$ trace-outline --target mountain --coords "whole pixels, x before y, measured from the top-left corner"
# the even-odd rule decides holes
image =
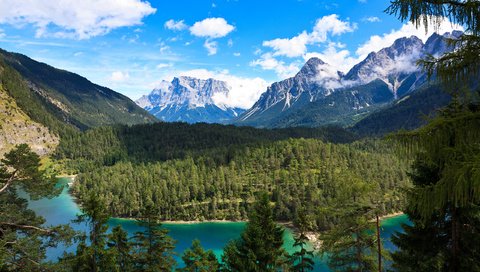
[[[318,58],[311,58],[294,77],[272,84],[253,106],[233,122],[238,125],[251,125],[260,127],[316,126],[333,124],[343,126],[351,126],[379,109],[390,106],[396,101],[425,86],[428,80],[426,74],[417,67],[416,61],[429,54],[438,56],[450,50],[445,38],[455,38],[460,36],[463,32],[456,31],[442,35],[434,34],[424,43],[415,36],[401,38],[396,40],[391,46],[369,54],[364,60],[357,64],[346,74],[340,73]]]
[[[115,124],[124,124],[129,125],[155,122],[155,118],[139,107],[128,98],[107,88],[94,84],[85,78],[73,73],[55,68],[44,63],[38,62],[24,55],[5,51],[0,49],[0,89],[2,93],[2,98],[0,102],[0,108],[4,109],[4,114],[16,117],[8,118],[2,116],[3,123],[0,132],[6,138],[14,136],[18,139],[30,143],[39,154],[44,154],[53,150],[60,137],[93,127]],[[6,122],[10,123],[10,129],[7,128]],[[16,143],[11,140],[9,146]],[[20,125],[22,119],[24,125]]]
[[[41,124],[32,120],[17,104],[13,98],[9,96],[5,89],[0,84],[0,158],[2,156],[16,145],[26,143],[31,147],[33,151],[40,155],[45,155],[51,153],[59,143],[59,138],[50,132],[48,128]]]
[[[362,136],[379,136],[402,129],[409,130],[414,129],[426,124],[427,120],[426,117],[434,115],[436,110],[446,106],[450,102],[451,98],[449,94],[443,90],[436,84],[426,84],[417,90],[383,107],[381,107],[355,124],[350,130]]]
[[[263,93],[258,101],[248,110],[235,121],[239,124],[261,126],[270,126],[282,113],[294,111],[309,103],[325,97],[331,94],[334,88],[338,86],[341,74],[340,72],[336,71],[329,65],[317,58],[310,58],[302,68],[295,76],[273,84]]]
[[[136,103],[143,108],[162,121],[196,123],[202,122],[209,123],[225,123],[243,113],[243,109],[230,107],[219,101],[223,98],[227,97],[231,89],[226,82],[210,78],[206,80],[183,76],[176,77],[170,82],[164,81],[148,95],[141,97]]]

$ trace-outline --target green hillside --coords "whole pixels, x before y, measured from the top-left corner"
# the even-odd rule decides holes
[[[20,54],[0,50],[0,81],[9,95],[14,98],[21,109],[34,120],[45,125],[57,134],[63,135],[68,134],[72,130],[83,130],[93,127],[112,124],[125,124],[129,125],[154,122],[154,118],[128,98],[107,88],[97,85],[78,75],[67,71],[57,69],[46,64],[38,62]]]

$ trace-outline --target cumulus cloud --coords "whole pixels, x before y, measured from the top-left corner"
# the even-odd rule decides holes
[[[194,70],[180,71],[176,71],[172,76],[164,78],[170,82],[174,76],[188,76],[203,79],[213,78],[219,80],[226,81],[231,90],[228,95],[219,94],[214,96],[213,99],[215,103],[231,107],[236,107],[244,109],[248,109],[259,99],[261,94],[265,91],[270,83],[259,77],[255,77],[251,78],[247,77],[242,77],[231,75],[228,70],[214,71],[203,69],[192,69]]]
[[[119,83],[119,82],[123,82],[127,81],[130,77],[128,72],[117,71],[113,71],[110,77],[110,79],[111,81]]]
[[[6,37],[6,35],[3,29],[0,29],[0,39],[2,39]]]
[[[156,12],[156,9],[151,6],[148,2],[141,0],[84,0],[80,1],[74,0],[53,1],[35,0],[26,1],[10,0],[0,0],[0,6],[5,7],[9,7],[0,9],[0,24],[10,24],[15,26],[28,25],[32,25],[36,30],[36,36],[41,37],[50,36],[62,38],[87,39],[96,36],[103,35],[117,28],[138,25],[142,24],[143,18]]]
[[[232,25],[228,24],[224,18],[207,18],[203,20],[198,22],[189,28],[191,34],[198,37],[215,38],[219,38],[224,37],[234,30],[236,28]]]
[[[274,51],[273,56],[299,57],[307,52],[307,45],[326,42],[329,34],[334,36],[353,31],[356,29],[356,25],[349,22],[340,20],[337,14],[333,14],[331,15],[325,16],[317,20],[313,28],[312,32],[303,31],[298,35],[291,38],[279,38],[263,42],[263,46],[272,48]]]
[[[165,28],[170,29],[168,30],[179,31],[184,30],[188,28],[188,25],[185,24],[183,20],[176,21],[172,19],[166,21],[164,25]]]
[[[295,75],[299,71],[300,67],[300,62],[294,62],[287,64],[283,61],[281,61],[273,57],[272,53],[266,53],[262,54],[260,58],[256,60],[250,62],[250,66],[258,66],[265,70],[271,70],[275,72],[280,78],[287,78]]]
[[[435,32],[442,34],[446,32],[450,32],[454,30],[464,30],[462,26],[454,24],[447,20],[443,23],[437,28],[433,25],[428,25],[428,32],[425,32],[425,28],[423,27],[416,28],[412,23],[404,24],[400,29],[391,31],[382,35],[375,35],[370,37],[368,41],[358,47],[356,54],[362,58],[366,57],[370,53],[392,45],[395,40],[404,37],[409,37],[413,35],[417,36],[419,38],[424,42]]]

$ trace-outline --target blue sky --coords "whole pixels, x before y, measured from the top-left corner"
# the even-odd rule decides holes
[[[228,81],[233,89],[232,96],[228,98],[230,104],[246,108],[253,104],[270,83],[294,75],[306,60],[313,56],[319,57],[339,70],[345,72],[372,51],[376,51],[391,44],[395,39],[404,36],[416,35],[425,40],[428,35],[423,29],[418,30],[408,24],[403,24],[394,17],[383,13],[390,1],[380,0],[318,1],[308,0],[220,0],[212,1],[190,0],[162,1],[126,0],[70,0],[54,1],[32,0],[0,0],[0,48],[21,53],[59,68],[77,73],[100,85],[104,85],[135,99],[149,92],[162,80],[171,80],[172,76],[189,75],[202,78],[213,77]],[[460,27],[445,24],[439,32],[443,32]]]

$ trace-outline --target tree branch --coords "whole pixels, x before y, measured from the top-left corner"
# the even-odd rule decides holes
[[[4,191],[12,184],[16,177],[17,170],[15,170],[7,181],[5,185],[0,189],[0,193],[2,193]]]
[[[49,234],[54,232],[51,230],[29,225],[22,225],[6,222],[0,222],[0,226],[7,226],[19,229],[30,230],[34,230]]]

